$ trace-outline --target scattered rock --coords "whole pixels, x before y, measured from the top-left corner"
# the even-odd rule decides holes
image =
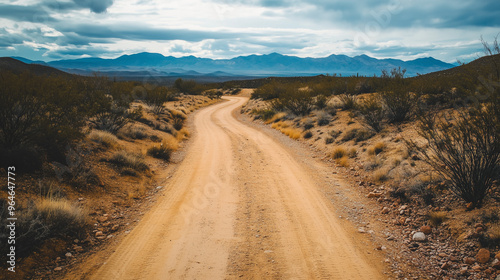
[[[359,227],[358,230],[359,233],[366,233],[366,229],[363,227]]]
[[[72,257],[72,253],[69,252],[64,255],[68,258]]]
[[[425,225],[421,227],[420,230],[422,232],[426,235],[428,235],[432,233],[432,228],[430,226],[426,225]]]
[[[106,216],[102,216],[104,217],[100,217],[96,219],[101,223],[103,223],[107,221],[108,219],[108,217]]]
[[[492,263],[492,267],[497,268],[495,269],[500,269],[500,261],[499,259],[495,259]]]
[[[415,234],[414,232],[412,239],[413,241],[422,242],[426,240],[426,235],[422,232],[416,232]]]
[[[53,271],[61,271],[62,269],[62,267],[57,267],[53,269],[55,270]]]
[[[103,236],[104,235],[102,231],[97,231],[95,234],[96,237]]]
[[[111,231],[117,231],[119,227],[119,225],[113,225],[111,229]]]
[[[496,259],[500,260],[500,252],[498,252],[495,256]]]
[[[490,251],[488,249],[482,248],[477,252],[476,258],[477,262],[482,263],[484,263],[483,264],[488,262],[490,258]]]
[[[441,269],[446,270],[450,268],[451,266],[452,265],[448,262],[444,263],[441,267]]]
[[[388,214],[390,211],[391,210],[387,207],[383,207],[382,211],[380,212],[383,214]]]
[[[465,264],[471,265],[475,263],[475,259],[470,257],[465,257],[463,261]]]
[[[368,198],[377,198],[382,196],[382,193],[372,192],[371,191],[368,195]]]

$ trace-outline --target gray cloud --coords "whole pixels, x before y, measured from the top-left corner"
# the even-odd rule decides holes
[[[38,23],[53,22],[56,20],[51,16],[43,9],[38,6],[28,6],[12,5],[0,4],[0,18],[4,18],[20,22],[31,22]]]
[[[234,37],[236,35],[229,32],[219,31],[201,31],[185,29],[165,29],[143,26],[136,24],[122,23],[119,23],[109,26],[90,24],[72,24],[61,26],[59,30],[62,32],[73,32],[81,36],[89,38],[110,38],[132,40],[155,40],[159,41],[166,40],[182,40],[192,42],[201,41],[207,39],[218,39]]]
[[[112,4],[113,6],[113,0],[73,0],[73,2],[77,5],[81,7],[88,8],[92,11],[96,13],[102,13],[106,11]]]

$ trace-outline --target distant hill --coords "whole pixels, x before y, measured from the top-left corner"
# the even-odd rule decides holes
[[[84,71],[91,72],[97,71],[104,73],[111,72],[115,75],[120,72],[129,73],[137,73],[146,71],[150,76],[199,75],[230,76],[312,76],[322,74],[363,75],[367,76],[380,75],[382,70],[400,67],[408,70],[406,75],[413,76],[448,69],[456,66],[435,59],[431,57],[406,61],[395,59],[378,59],[363,55],[352,57],[341,55],[332,55],[321,58],[303,58],[275,53],[264,55],[257,55],[241,56],[230,59],[212,59],[189,56],[177,58],[170,56],[164,56],[160,54],[143,52],[131,55],[124,55],[114,59],[88,58],[47,62],[47,65],[69,72],[80,72]]]
[[[37,75],[71,75],[67,73],[52,67],[38,64],[28,64],[16,59],[9,57],[0,57],[0,71],[10,71],[16,73],[21,73],[27,71],[31,72]]]

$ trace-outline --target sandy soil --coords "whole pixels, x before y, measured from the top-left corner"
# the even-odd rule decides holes
[[[81,278],[100,279],[370,279],[383,279],[380,255],[369,253],[374,247],[355,234],[353,229],[338,219],[332,204],[320,192],[322,182],[314,173],[320,174],[325,166],[318,160],[309,166],[296,159],[296,154],[268,135],[237,120],[233,113],[248,100],[244,97],[224,97],[228,101],[197,111],[194,121],[195,137],[185,158],[173,176],[167,181],[160,198],[138,224],[116,247],[103,252],[107,258],[104,263],[97,263],[99,258],[91,258],[78,269],[65,277],[69,279]],[[99,269],[92,269],[92,275],[88,276],[90,267]]]

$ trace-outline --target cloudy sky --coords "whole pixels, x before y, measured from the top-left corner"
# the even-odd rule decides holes
[[[109,58],[141,52],[155,52],[176,57],[191,55],[210,58],[231,58],[239,55],[278,53],[303,57],[323,57],[332,54],[344,54],[350,56],[365,54],[379,58],[397,58],[405,60],[431,56],[447,62],[468,61],[478,57],[482,51],[480,36],[490,43],[500,31],[500,1],[472,1],[423,0],[419,1],[395,0],[386,1],[366,0],[349,1],[331,0],[181,0],[173,1],[151,0],[0,0],[0,56],[22,56],[30,59],[47,61],[91,56]]]

